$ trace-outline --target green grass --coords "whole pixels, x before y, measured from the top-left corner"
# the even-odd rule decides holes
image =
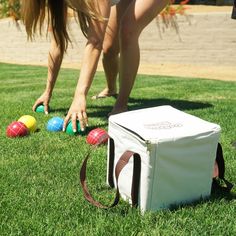
[[[31,108],[36,98],[40,95],[44,88],[47,69],[43,67],[24,66],[0,64],[0,87],[1,109],[0,116],[1,120],[0,129],[0,235],[236,235],[235,221],[236,203],[235,187],[231,194],[224,194],[213,196],[207,201],[180,207],[174,210],[167,210],[141,215],[138,209],[133,209],[123,200],[117,207],[107,210],[96,209],[84,200],[79,181],[79,172],[82,161],[89,148],[85,141],[86,136],[78,137],[72,137],[64,133],[51,133],[45,130],[45,126],[50,117],[57,116],[63,117],[70,105],[79,72],[75,70],[62,69],[50,104],[52,111],[49,116],[32,112]],[[236,149],[232,144],[236,139],[236,82],[231,82],[186,78],[139,75],[131,95],[129,106],[130,110],[167,104],[211,122],[218,123],[222,129],[221,140],[224,150],[226,162],[226,178],[236,184],[235,170],[236,166]],[[114,195],[114,191],[107,188],[105,183],[106,171],[106,145],[98,148],[89,162],[88,173],[89,185],[95,197],[109,205]],[[88,112],[90,128],[95,127],[107,128],[107,115],[111,110],[114,103],[114,98],[94,101],[89,98],[103,88],[105,81],[103,72],[97,74],[88,97]],[[26,114],[32,115],[37,119],[39,131],[24,138],[10,139],[5,136],[6,125]]]

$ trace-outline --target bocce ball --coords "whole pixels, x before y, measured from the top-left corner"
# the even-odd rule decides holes
[[[50,119],[47,124],[47,130],[53,132],[55,132],[62,131],[63,127],[64,120],[62,118],[58,117],[54,117]]]
[[[46,107],[42,104],[40,105],[38,105],[35,110],[35,112],[40,113],[44,113],[45,112],[44,108]],[[48,107],[48,113],[50,111],[50,107]]]
[[[13,138],[18,137],[22,137],[28,135],[28,129],[25,125],[25,124],[19,121],[15,121],[8,125],[8,126],[6,130],[6,133],[7,137]]]
[[[42,105],[39,105],[37,106],[35,111],[38,113],[44,113],[44,105],[40,104]]]
[[[77,131],[75,132],[73,131],[72,122],[70,121],[67,125],[66,130],[65,130],[67,134],[72,135],[77,135],[85,133],[82,131],[81,130],[79,121],[77,119],[76,123]]]
[[[17,120],[25,124],[28,129],[30,132],[34,132],[35,131],[37,127],[37,123],[35,118],[33,116],[27,115],[25,115],[21,117]]]
[[[107,142],[109,137],[107,132],[104,130],[100,128],[96,128],[96,129],[91,130],[88,135],[86,139],[87,143],[91,144],[92,145],[103,144]]]

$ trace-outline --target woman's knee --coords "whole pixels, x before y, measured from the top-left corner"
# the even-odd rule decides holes
[[[112,41],[114,42],[104,42],[103,45],[103,57],[106,58],[113,58],[117,57],[117,56],[119,53],[119,47],[118,42]]]
[[[92,46],[98,50],[102,50],[103,46],[103,39],[102,39],[98,37],[90,37],[88,40],[88,44],[89,43],[92,45],[94,45]]]

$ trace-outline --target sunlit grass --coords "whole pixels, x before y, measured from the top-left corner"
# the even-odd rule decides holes
[[[86,143],[86,136],[72,137],[64,133],[49,133],[45,127],[49,119],[54,116],[64,116],[70,105],[80,71],[65,69],[61,70],[50,105],[52,111],[48,116],[38,113],[33,113],[31,108],[35,100],[42,92],[45,86],[47,68],[37,67],[0,64],[0,81],[1,105],[0,116],[1,120],[0,131],[0,235],[232,235],[236,234],[235,220],[236,204],[235,192],[221,196],[215,196],[206,201],[194,205],[182,206],[175,210],[167,210],[141,215],[138,209],[133,209],[123,201],[116,208],[108,210],[100,210],[90,205],[84,200],[79,181],[79,172],[82,161],[88,151],[89,147]],[[185,78],[139,75],[131,95],[129,106],[130,110],[163,105],[169,105],[209,121],[219,124],[222,128],[221,139],[226,161],[226,178],[235,184],[236,149],[232,144],[236,139],[235,129],[236,125],[236,82],[230,82]],[[95,197],[108,204],[114,195],[114,191],[107,188],[105,183],[106,173],[106,145],[97,149],[89,163],[89,170],[88,175],[90,188]],[[107,115],[111,110],[115,100],[112,98],[95,100],[89,99],[92,95],[97,94],[103,87],[105,82],[104,73],[98,73],[88,96],[88,112],[90,128],[95,127],[108,128]],[[37,119],[39,131],[24,138],[10,139],[5,136],[5,131],[8,124],[26,114],[32,115]]]

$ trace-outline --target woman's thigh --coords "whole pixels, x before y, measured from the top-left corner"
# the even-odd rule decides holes
[[[120,22],[123,15],[127,9],[129,5],[133,0],[120,0],[120,2],[116,5],[111,8],[111,10],[107,28],[104,40],[103,48],[105,52],[112,49],[114,52],[115,50],[117,54],[119,51],[119,38]]]
[[[160,13],[169,2],[169,0],[133,0],[125,12],[125,13],[122,18],[122,30],[128,31],[126,32],[139,35],[144,28]]]

